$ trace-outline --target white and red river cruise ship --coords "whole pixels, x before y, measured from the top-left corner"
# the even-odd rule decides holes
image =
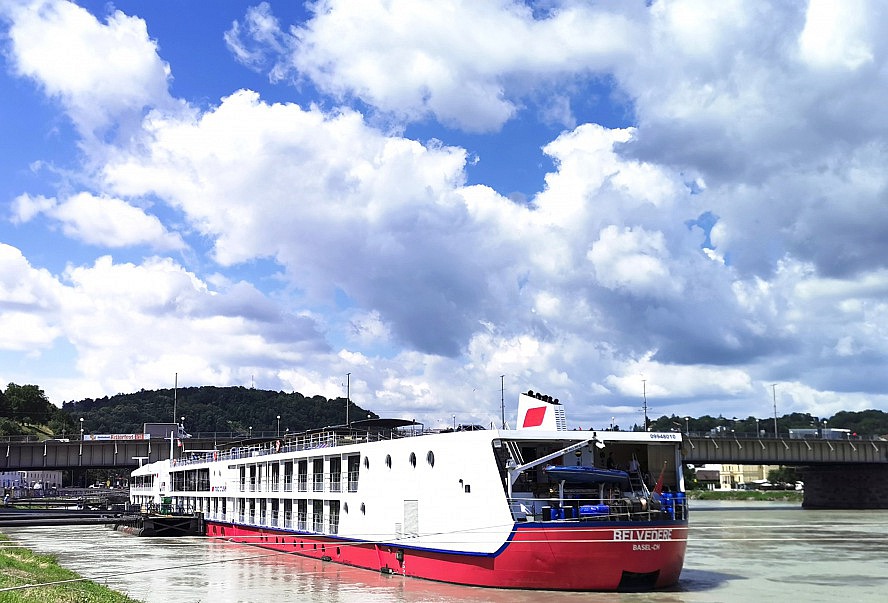
[[[504,588],[564,590],[644,590],[668,587],[678,581],[685,554],[689,521],[681,471],[681,433],[566,430],[563,406],[550,397],[530,392],[519,396],[518,426],[514,430],[468,429],[428,432],[412,420],[374,419],[306,432],[276,440],[147,464],[132,472],[131,501],[149,511],[202,513],[207,536],[383,572],[459,584]]]

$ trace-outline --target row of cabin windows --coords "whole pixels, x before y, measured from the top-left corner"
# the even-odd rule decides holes
[[[332,457],[329,461],[329,473],[324,473],[324,458],[311,459],[311,481],[308,474],[309,459],[279,463],[267,463],[240,465],[240,491],[263,491],[262,484],[270,484],[270,491],[280,491],[293,491],[294,463],[296,471],[296,491],[307,492],[311,482],[311,491],[323,492],[327,483],[329,492],[342,492],[342,458]],[[210,491],[210,477],[208,468],[172,472],[172,491]],[[360,468],[360,458],[357,454],[347,458],[348,476],[347,490],[356,493]],[[435,466],[435,456],[433,451],[429,450],[426,455],[426,461],[430,468]],[[414,469],[417,465],[417,455],[412,451],[407,460]],[[386,467],[392,469],[392,455],[387,454],[385,460]],[[363,460],[364,469],[369,469],[369,458],[365,456]],[[281,477],[281,467],[283,467],[283,481]],[[146,478],[153,478],[153,476],[138,476]]]
[[[340,514],[349,512],[348,504],[337,500],[305,499],[295,501],[262,498],[258,499],[211,497],[204,498],[174,497],[170,503],[171,511],[183,513],[202,512],[209,520],[214,520],[321,533],[337,534],[340,520]],[[361,503],[360,510],[362,514],[366,514],[366,505]],[[136,496],[136,502],[140,502]]]

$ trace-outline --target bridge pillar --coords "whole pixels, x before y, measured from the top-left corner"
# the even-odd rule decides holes
[[[888,465],[880,464],[876,465],[823,465],[799,467],[804,486],[803,508],[812,509],[888,509]]]

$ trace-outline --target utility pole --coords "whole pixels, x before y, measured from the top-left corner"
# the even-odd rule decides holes
[[[346,426],[350,425],[349,424],[349,415],[350,393],[350,371],[347,375],[347,390],[346,413]]]
[[[644,420],[643,431],[648,432],[648,417],[647,412],[648,410],[646,398],[646,379],[642,379],[643,385],[643,406]]]
[[[176,423],[177,409],[177,373],[176,371],[174,381],[174,400],[173,419],[173,423]]]
[[[501,411],[502,425],[502,429],[505,430],[505,426],[504,403],[504,375],[501,375]]]
[[[777,418],[776,395],[776,384],[772,384],[773,403],[774,415],[774,423],[775,439],[778,435]]]

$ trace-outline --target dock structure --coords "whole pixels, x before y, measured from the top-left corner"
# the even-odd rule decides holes
[[[203,514],[195,513],[188,515],[160,515],[144,514],[121,517],[114,525],[115,530],[139,536],[173,537],[188,536],[202,536],[205,532]]]
[[[0,508],[0,527],[35,527],[89,525],[106,525],[126,533],[141,536],[159,536],[163,537],[196,536],[204,536],[204,521],[201,513],[165,515],[139,512],[117,512],[81,510],[31,510],[12,508]]]

